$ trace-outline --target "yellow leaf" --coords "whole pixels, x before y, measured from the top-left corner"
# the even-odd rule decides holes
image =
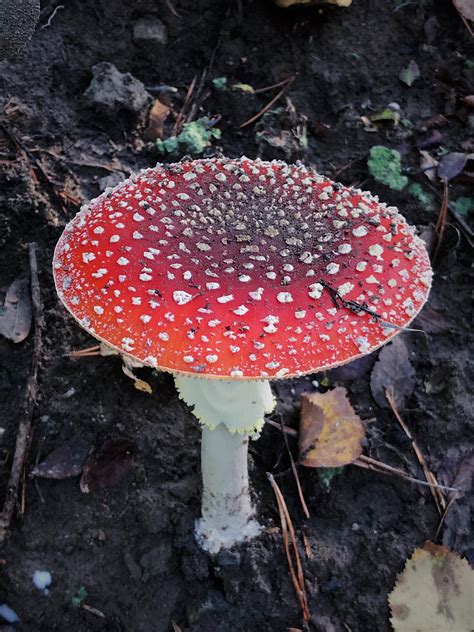
[[[354,411],[348,399],[346,388],[338,387],[324,394],[316,393],[312,394],[304,393],[302,397],[301,418],[299,434],[299,444],[300,464],[309,467],[339,467],[353,462],[359,457],[362,451],[362,443],[364,436],[364,428],[360,419]]]
[[[148,131],[152,139],[162,138],[163,134],[163,127],[166,119],[170,112],[170,107],[163,103],[158,99],[156,99],[149,113],[148,126]]]
[[[403,570],[398,576],[396,584],[388,599],[392,615],[390,621],[395,632],[471,632],[474,628],[474,572],[467,561],[444,546],[436,545],[428,541],[423,548],[416,549]]]

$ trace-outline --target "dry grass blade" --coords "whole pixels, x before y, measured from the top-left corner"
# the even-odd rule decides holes
[[[240,125],[240,128],[243,128],[251,124],[257,120],[271,108],[283,95],[288,89],[296,78],[293,76],[286,80],[283,86],[276,96],[271,99],[267,105],[262,108],[259,112],[246,121]]]
[[[171,134],[171,136],[176,136],[180,132],[182,127],[186,120],[185,112],[191,100],[196,85],[197,79],[195,75],[192,81],[188,88],[186,96],[181,109],[175,121]]]
[[[405,471],[363,455],[361,455],[358,459],[351,464],[366,469],[372,470],[382,474],[399,476],[400,477],[407,481],[432,488],[436,488],[440,490],[457,493],[459,489],[421,480],[414,477]]]
[[[392,395],[387,388],[386,393],[386,398],[395,417],[405,433],[410,440],[413,448],[427,481],[430,485],[430,490],[440,516],[442,516],[447,506],[446,500],[442,492],[435,476],[430,470],[422,453],[418,447],[409,429],[397,410]]]
[[[310,621],[310,615],[305,586],[304,577],[295,534],[292,522],[282,493],[271,473],[267,473],[268,479],[273,489],[276,498],[281,521],[283,541],[291,577],[301,608],[304,622],[307,623]],[[293,553],[293,557],[290,548],[290,540]]]
[[[79,350],[73,351],[70,355],[71,357],[76,358],[85,357],[89,357],[93,356],[100,355],[100,345],[95,345],[90,347]]]
[[[281,421],[280,429],[281,429],[284,438],[285,444],[290,461],[292,470],[297,488],[299,498],[304,514],[306,518],[310,518],[310,514],[307,506],[305,500],[298,474],[297,467],[295,463],[289,446],[287,437],[285,431],[285,426],[283,425],[283,421]]]
[[[448,183],[446,180],[444,183],[443,195],[440,209],[435,229],[437,237],[437,243],[433,258],[433,260],[436,260],[444,235],[446,227],[448,211],[449,201],[449,192]]]
[[[31,284],[31,294],[35,324],[34,339],[30,373],[26,387],[25,398],[20,413],[20,418],[13,461],[2,511],[0,515],[0,543],[4,541],[9,531],[14,512],[18,502],[18,494],[31,441],[33,415],[37,392],[37,382],[44,324],[38,275],[38,268],[36,254],[36,243],[29,243],[29,249]],[[23,485],[20,505],[20,509],[24,511],[25,501],[25,485]]]

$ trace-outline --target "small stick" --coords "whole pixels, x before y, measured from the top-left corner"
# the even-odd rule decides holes
[[[265,92],[285,85],[293,78],[291,77],[288,78],[283,80],[279,82],[262,88],[256,89],[253,90],[253,94],[256,94]]]
[[[280,516],[284,546],[292,580],[301,608],[304,622],[309,623],[311,616],[309,610],[305,586],[304,581],[304,577],[295,534],[291,519],[282,493],[271,473],[267,473],[267,477],[274,491]],[[295,562],[293,561],[289,545],[290,538]]]
[[[185,116],[184,113],[186,108],[190,101],[192,95],[194,91],[197,79],[195,75],[192,81],[188,88],[186,96],[181,109],[177,117],[175,122],[171,133],[171,137],[176,136],[181,129],[181,127],[185,120]]]
[[[82,609],[100,618],[104,618],[105,619],[106,617],[104,613],[98,609],[85,603],[84,602],[81,606]]]
[[[100,345],[95,345],[93,346],[71,352],[70,356],[74,358],[82,357],[86,357],[100,355]]]
[[[396,419],[411,442],[412,447],[416,455],[427,481],[430,485],[431,493],[438,511],[441,517],[446,507],[446,500],[440,489],[436,478],[433,473],[429,470],[425,459],[417,445],[408,427],[401,417],[396,407],[394,399],[389,389],[385,389],[385,394],[388,402]]]
[[[424,486],[434,487],[435,488],[446,491],[458,492],[458,488],[444,486],[437,483],[423,481],[412,476],[403,470],[389,465],[374,459],[365,455],[361,455],[360,457],[348,465],[355,465],[362,468],[372,470],[382,474],[398,476],[408,481]],[[280,429],[286,434],[295,438],[298,438],[298,431],[287,426],[282,426],[273,420],[267,419],[266,423]]]
[[[394,467],[366,456],[362,454],[360,457],[350,464],[367,469],[369,469],[385,475],[396,475],[408,481],[420,485],[447,491],[459,492],[460,491],[456,488],[444,486],[437,483],[432,483],[415,478],[403,470]]]
[[[13,133],[6,125],[4,122],[0,122],[0,128],[9,139],[27,159],[31,165],[32,169],[36,169],[43,179],[51,194],[56,200],[64,213],[67,213],[67,209],[62,198],[54,185],[36,157],[34,155]],[[33,175],[36,179],[36,174]]]
[[[284,430],[284,426],[281,418],[281,428],[287,450],[290,459],[292,471],[294,476],[300,501],[304,514],[306,518],[310,518],[310,514],[308,508],[306,504],[301,485],[298,474],[297,468],[295,463],[289,446],[288,439]]]
[[[272,98],[268,104],[262,108],[259,112],[243,123],[239,126],[241,129],[251,124],[257,120],[271,108],[283,95],[291,85],[295,79],[295,75],[286,80],[283,86],[276,96]]]
[[[37,392],[38,373],[42,339],[42,333],[44,326],[42,304],[41,304],[36,253],[37,243],[28,244],[29,251],[31,282],[30,283],[35,327],[33,352],[30,373],[26,387],[25,398],[21,408],[20,417],[14,456],[9,480],[2,511],[0,515],[0,543],[4,542],[10,527],[14,511],[17,505],[19,486],[26,461],[31,440],[33,415]]]
[[[436,260],[442,243],[446,227],[447,220],[448,214],[449,196],[449,192],[448,183],[446,179],[444,182],[443,195],[440,209],[435,229],[437,237],[437,242],[435,251],[433,256],[433,260]]]

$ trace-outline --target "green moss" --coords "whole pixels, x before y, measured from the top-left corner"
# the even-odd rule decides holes
[[[461,215],[467,215],[474,210],[474,197],[460,197],[453,203],[454,205],[455,211]]]
[[[332,482],[334,478],[341,474],[344,468],[342,467],[338,467],[334,468],[319,468],[316,470],[320,482],[325,491],[329,491],[331,487]]]
[[[156,146],[159,153],[164,154],[182,153],[197,154],[201,154],[211,143],[213,139],[220,139],[221,135],[221,131],[211,126],[211,122],[206,116],[195,121],[184,124],[181,132],[177,135],[164,140],[160,139],[156,141]]]
[[[373,146],[370,151],[370,156],[368,162],[368,168],[373,178],[378,181],[395,190],[402,190],[408,183],[408,178],[401,174],[401,156],[399,152],[388,148],[384,146]]]
[[[434,200],[432,196],[418,183],[411,183],[408,188],[411,195],[423,206],[428,209],[434,209]]]

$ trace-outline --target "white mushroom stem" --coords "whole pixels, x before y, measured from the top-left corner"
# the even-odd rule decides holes
[[[202,515],[196,526],[196,537],[201,547],[213,554],[224,548],[229,548],[237,543],[258,535],[261,529],[255,518],[249,492],[248,471],[248,449],[249,435],[256,434],[263,427],[265,413],[270,413],[275,405],[269,382],[243,381],[223,381],[180,376],[175,376],[175,382],[181,398],[190,406],[194,407],[193,412],[203,426],[201,450],[201,461],[203,488],[202,497]]]

